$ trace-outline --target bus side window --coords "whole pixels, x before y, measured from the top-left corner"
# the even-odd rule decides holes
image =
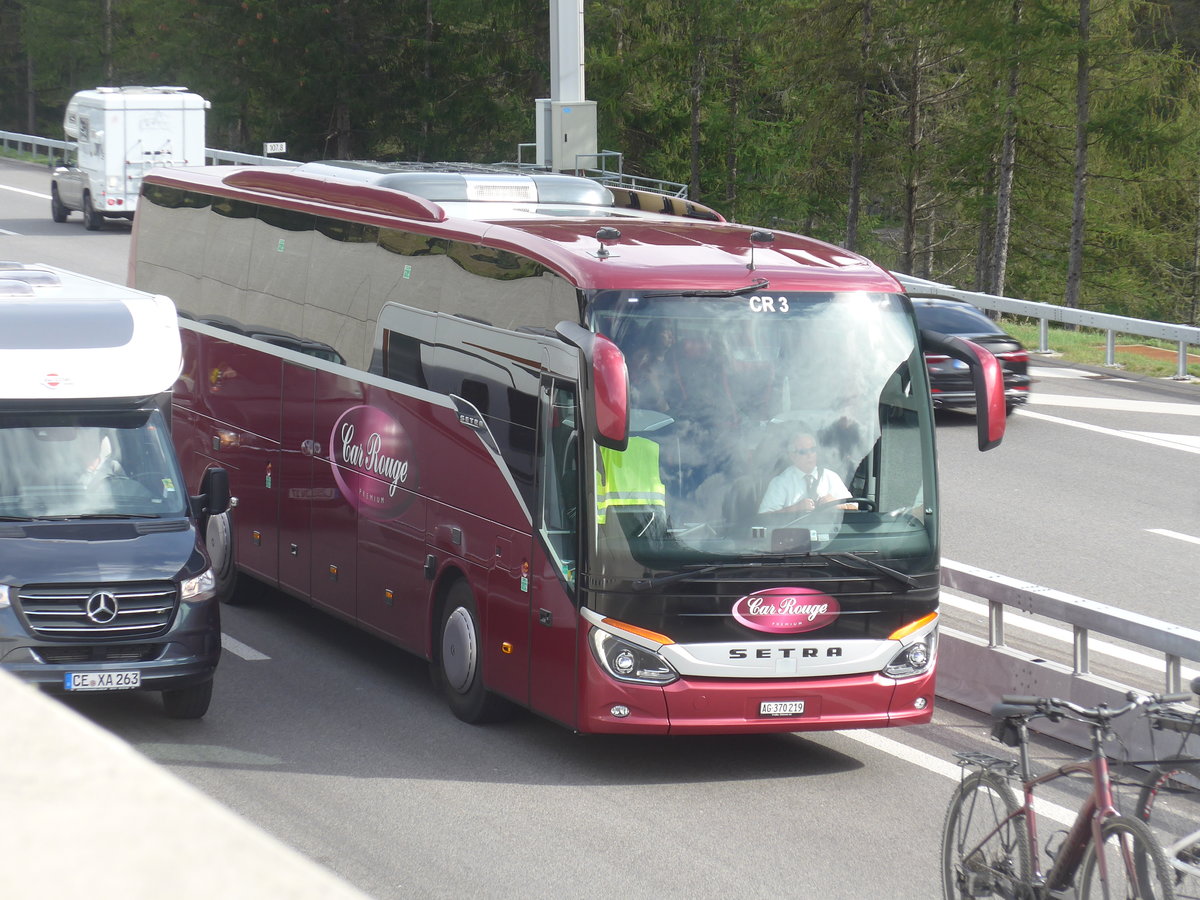
[[[540,431],[542,446],[542,513],[541,532],[569,588],[574,588],[578,546],[579,460],[580,447],[577,412],[574,389],[572,385],[557,384],[542,389],[543,427]]]

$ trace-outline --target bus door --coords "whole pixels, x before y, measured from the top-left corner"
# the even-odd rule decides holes
[[[580,506],[585,496],[581,479],[581,425],[576,385],[568,380],[544,378],[540,392],[538,509],[534,511],[536,534],[531,560],[532,594],[530,705],[534,710],[570,725],[576,721],[577,671],[576,657],[578,612],[575,600],[580,547]]]
[[[279,509],[278,579],[281,587],[305,598],[310,596],[312,567],[311,502],[313,486],[314,457],[321,451],[314,429],[314,406],[316,374],[312,368],[284,361],[281,391],[282,430],[278,477]]]

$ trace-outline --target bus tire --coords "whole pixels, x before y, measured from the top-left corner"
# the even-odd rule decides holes
[[[233,526],[230,510],[226,512],[210,517],[205,525],[205,543],[210,559],[215,581],[215,591],[220,603],[236,603],[235,588],[238,582]]]
[[[61,200],[58,189],[57,184],[52,184],[51,205],[52,218],[55,223],[63,223],[67,221],[70,212]]]
[[[90,193],[85,193],[83,200],[83,217],[85,228],[91,231],[96,231],[102,229],[104,222],[104,217],[95,210]]]
[[[477,609],[472,591],[465,580],[458,580],[450,588],[443,604],[437,641],[435,662],[437,679],[455,716],[464,722],[475,724],[499,721],[511,714],[511,704],[485,689],[482,676],[483,649]]]

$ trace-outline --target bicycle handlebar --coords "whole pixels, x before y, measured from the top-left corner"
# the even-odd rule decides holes
[[[1042,715],[1052,718],[1066,716],[1087,722],[1099,724],[1129,712],[1138,707],[1146,707],[1150,713],[1167,704],[1185,702],[1191,699],[1191,693],[1173,693],[1144,695],[1131,691],[1126,695],[1127,703],[1113,708],[1105,705],[1094,707],[1084,707],[1067,700],[1053,697],[1040,697],[1021,695],[1002,695],[1001,701],[992,708],[992,716],[997,719],[1018,716],[1033,717]],[[1197,687],[1198,677],[1193,683],[1193,688]]]

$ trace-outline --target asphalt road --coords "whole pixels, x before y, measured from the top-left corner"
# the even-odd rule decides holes
[[[254,604],[224,610],[226,644],[211,712],[200,723],[166,720],[153,696],[72,697],[70,704],[217,799],[376,897],[700,897],[927,898],[937,896],[938,836],[956,771],[948,761],[954,748],[988,746],[982,718],[942,703],[931,726],[892,732],[671,739],[579,737],[527,714],[499,726],[471,727],[455,721],[431,687],[424,663],[283,595],[269,594]],[[944,557],[1196,628],[1200,563],[1200,387],[1120,379],[1048,365],[1038,366],[1033,405],[1013,415],[1004,445],[984,455],[974,449],[974,419],[964,414],[939,415]],[[0,162],[0,258],[45,262],[123,282],[130,230],[123,222],[91,234],[77,219],[58,226],[50,221],[45,170]],[[1046,744],[1043,759],[1065,751]]]

